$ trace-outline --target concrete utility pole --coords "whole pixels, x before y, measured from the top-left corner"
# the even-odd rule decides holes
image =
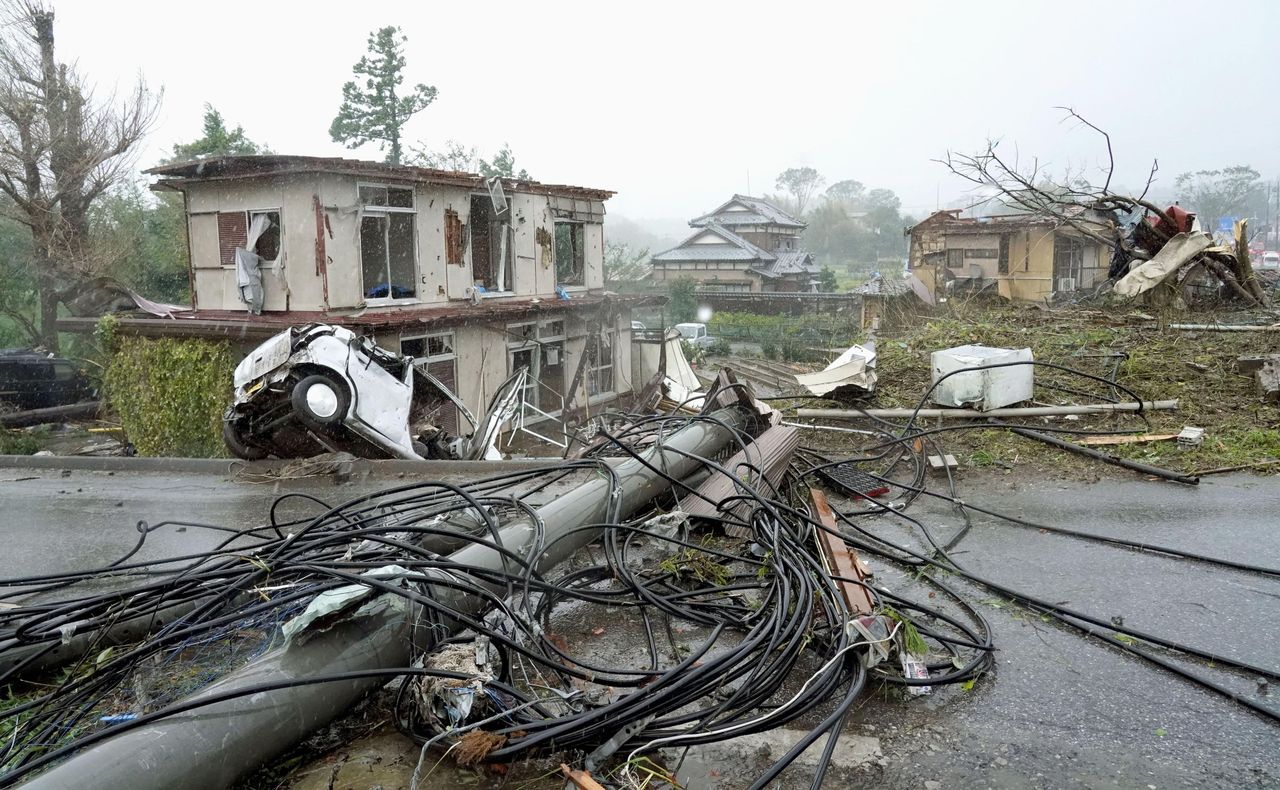
[[[238,671],[174,705],[179,711],[91,746],[23,785],[32,790],[57,790],[80,787],[126,787],[136,790],[224,788],[343,713],[361,696],[391,679],[376,672],[408,666],[414,653],[414,635],[429,644],[440,632],[425,629],[425,607],[398,606],[404,599],[387,592],[382,609],[359,619],[351,618],[322,633],[268,653]],[[701,458],[715,457],[747,424],[749,416],[741,407],[716,411],[713,420],[694,421],[649,450],[642,460],[633,459],[614,466],[618,483],[601,474],[536,510],[545,531],[540,571],[553,566],[599,536],[600,531],[578,528],[606,521],[611,501],[619,497],[621,518],[634,517],[671,486],[664,474],[683,481],[703,469]],[[470,543],[449,556],[461,568],[517,571],[504,556],[485,545]],[[536,534],[535,520],[521,517],[500,528],[501,545],[517,557],[525,554]],[[484,608],[484,600],[443,584],[427,589],[432,598],[450,609],[474,615]],[[452,579],[487,586],[464,572],[423,572],[427,578]],[[319,683],[309,682],[316,677],[365,672],[371,676]],[[272,689],[235,696],[237,692],[266,686]]]

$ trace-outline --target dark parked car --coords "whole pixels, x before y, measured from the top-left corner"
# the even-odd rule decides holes
[[[70,404],[89,399],[93,394],[89,384],[74,364],[63,358],[29,349],[2,349],[0,353],[0,406],[21,410],[43,408]]]

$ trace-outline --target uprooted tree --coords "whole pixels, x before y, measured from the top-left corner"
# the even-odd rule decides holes
[[[154,123],[159,100],[141,79],[124,95],[95,98],[92,86],[74,66],[56,59],[53,11],[36,0],[6,0],[0,4],[0,196],[0,205],[12,218],[30,229],[32,240],[31,264],[38,293],[39,339],[47,348],[57,349],[56,321],[64,290],[97,271],[90,235],[90,209],[96,199],[131,175],[133,150]]]
[[[1114,281],[1126,275],[1134,264],[1152,259],[1172,237],[1189,232],[1192,216],[1178,207],[1162,208],[1146,197],[1159,170],[1158,160],[1153,160],[1142,192],[1135,196],[1112,190],[1116,159],[1109,134],[1072,109],[1063,107],[1068,117],[1098,134],[1105,143],[1108,163],[1101,186],[1080,173],[1055,176],[1036,157],[1025,161],[1015,152],[1008,157],[997,141],[988,141],[985,149],[972,155],[949,151],[941,163],[956,175],[975,185],[986,199],[995,198],[1017,211],[1048,217],[1113,250],[1109,276]],[[1246,229],[1237,228],[1237,243],[1230,247],[1218,246],[1206,248],[1180,269],[1179,280],[1184,282],[1201,267],[1221,281],[1233,295],[1252,307],[1266,305],[1266,294],[1254,275],[1246,244],[1241,241]]]

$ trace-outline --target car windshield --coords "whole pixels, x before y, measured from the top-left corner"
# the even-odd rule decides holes
[[[683,337],[687,339],[696,339],[699,335],[699,331],[700,327],[696,325],[686,324],[679,324],[676,328]]]

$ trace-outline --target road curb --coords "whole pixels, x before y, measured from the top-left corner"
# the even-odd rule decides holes
[[[23,469],[58,469],[136,473],[205,474],[231,477],[234,473],[265,474],[281,469],[292,461],[274,460],[250,462],[233,459],[212,459],[149,457],[40,456],[0,455],[0,468]],[[503,461],[393,460],[356,459],[350,463],[352,476],[383,477],[410,475],[429,477],[465,474],[486,475],[551,468],[564,463],[562,459],[515,459]]]

